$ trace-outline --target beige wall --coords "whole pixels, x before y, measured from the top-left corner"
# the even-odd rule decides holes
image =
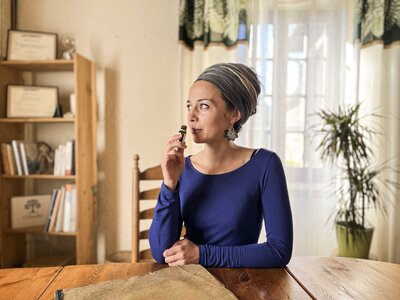
[[[180,94],[179,81],[179,51],[177,39],[178,29],[178,0],[18,0],[18,29],[46,31],[59,33],[59,37],[68,36],[75,39],[77,51],[97,63],[97,89],[99,114],[98,119],[98,159],[99,181],[98,211],[99,229],[98,255],[101,262],[105,254],[118,250],[130,248],[131,177],[132,153],[141,153],[141,167],[145,168],[158,163],[165,139],[179,128],[181,121],[181,107],[184,101]]]

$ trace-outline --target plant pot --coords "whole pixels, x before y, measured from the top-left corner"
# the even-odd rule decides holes
[[[374,228],[362,229],[356,229],[344,226],[340,224],[336,224],[336,233],[337,237],[338,247],[339,256],[346,257],[350,257],[368,259],[371,242],[373,234]]]

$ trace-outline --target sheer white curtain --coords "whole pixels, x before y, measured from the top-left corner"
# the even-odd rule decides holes
[[[336,247],[336,242],[333,223],[327,220],[334,211],[337,200],[328,194],[327,184],[334,174],[330,168],[320,163],[314,149],[316,141],[311,141],[311,125],[313,121],[311,114],[321,107],[335,108],[339,102],[346,98],[345,84],[352,67],[346,61],[346,40],[348,33],[349,2],[342,0],[253,0],[253,14],[254,22],[250,44],[242,43],[230,48],[219,44],[211,44],[205,49],[201,42],[196,43],[192,51],[182,44],[180,49],[181,65],[181,79],[182,123],[186,120],[185,103],[189,87],[202,70],[217,62],[242,62],[255,67],[264,87],[259,100],[258,112],[244,127],[239,135],[238,144],[257,148],[262,147],[273,150],[279,154],[285,166],[294,220],[294,255],[330,255]],[[194,145],[188,137],[188,153],[199,151],[202,145]],[[265,234],[261,234],[261,241],[265,240]]]
[[[252,29],[248,61],[260,74],[263,86],[257,113],[243,129],[239,142],[244,145],[257,148],[262,147],[270,149],[278,153],[284,164],[286,172],[294,222],[294,255],[330,255],[336,247],[336,239],[332,220],[327,221],[334,211],[337,200],[335,196],[329,195],[327,184],[334,175],[330,167],[321,164],[315,151],[316,140],[312,138],[311,126],[315,119],[311,115],[321,107],[336,108],[338,103],[345,99],[346,84],[346,39],[348,39],[348,1],[321,1],[303,0],[291,1],[286,0],[254,1],[255,8],[254,13],[255,23]]]
[[[379,41],[368,45],[362,48],[360,54],[360,81],[359,90],[360,100],[368,104],[369,111],[386,117],[381,120],[380,129],[383,133],[382,137],[376,145],[375,153],[379,162],[383,162],[389,159],[389,166],[395,169],[399,169],[400,165],[400,135],[399,131],[400,125],[400,44],[399,40],[387,47],[384,47],[383,42]],[[387,215],[380,214],[371,216],[376,218],[374,223],[375,229],[371,247],[371,252],[375,254],[379,260],[400,263],[400,191],[396,190],[393,195],[388,194],[387,204]],[[390,173],[390,179],[394,182],[400,182],[399,176],[394,173]]]

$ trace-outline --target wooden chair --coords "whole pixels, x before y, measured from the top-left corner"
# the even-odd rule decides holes
[[[139,155],[135,154],[133,157],[132,182],[132,239],[131,262],[134,263],[142,261],[154,261],[151,254],[151,250],[149,248],[140,250],[140,240],[148,240],[149,230],[148,228],[144,229],[141,227],[140,220],[152,220],[154,213],[154,206],[146,209],[141,209],[141,203],[151,200],[157,200],[160,191],[161,183],[163,179],[161,166],[159,165],[147,169],[140,173],[139,164]],[[183,225],[181,233],[181,237],[184,237],[186,233],[185,227]],[[145,184],[146,189],[142,188]]]
[[[139,164],[139,155],[135,154],[133,157],[132,184],[132,243],[131,260],[133,264],[140,261],[153,261],[150,249],[139,250],[140,240],[148,240],[149,229],[141,229],[140,224],[140,220],[152,220],[154,212],[154,207],[141,210],[140,207],[141,202],[149,200],[157,200],[161,185],[161,181],[163,178],[160,165],[147,169],[140,173]],[[142,185],[146,182],[153,182],[156,187],[148,188],[144,190]]]

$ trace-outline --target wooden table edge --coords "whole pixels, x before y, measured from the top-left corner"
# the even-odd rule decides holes
[[[287,267],[286,265],[285,270],[296,282],[311,298],[316,300],[317,298],[312,294],[310,290],[308,290],[302,282],[291,272],[288,266]]]
[[[50,286],[55,280],[64,269],[64,267],[60,267],[58,271],[54,274],[51,280],[50,279],[46,286],[44,286],[39,295],[36,299],[41,299],[42,297],[46,292]]]

